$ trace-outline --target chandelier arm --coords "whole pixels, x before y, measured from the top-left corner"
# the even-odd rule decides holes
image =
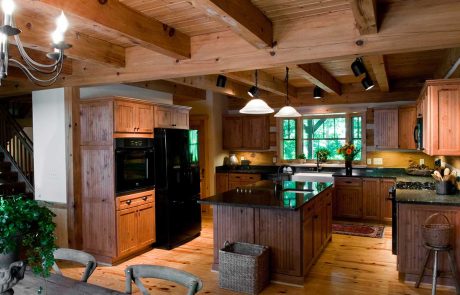
[[[15,59],[8,60],[12,63],[17,65],[25,74],[32,82],[39,86],[45,87],[50,85],[54,83],[57,79],[59,75],[62,70],[62,63],[59,67],[57,72],[51,77],[47,79],[41,79],[37,77],[25,66],[21,63]]]
[[[58,61],[57,59],[53,64],[45,64],[39,63],[35,61],[29,56],[24,47],[20,39],[19,35],[15,35],[14,37],[21,56],[28,65],[38,71],[46,71],[45,69],[53,68],[54,69],[50,71],[53,72],[55,71],[55,67],[62,61],[63,53],[61,49],[60,54]]]
[[[58,61],[58,63],[51,68],[49,69],[45,69],[38,67],[33,64],[28,60],[27,59],[23,59],[27,65],[28,66],[34,71],[44,74],[51,74],[55,72],[60,64],[62,64],[62,62],[59,62],[60,59],[61,61],[61,58],[59,58]]]

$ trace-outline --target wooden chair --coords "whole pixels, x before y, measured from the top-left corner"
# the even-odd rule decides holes
[[[81,279],[82,282],[87,282],[88,279],[94,271],[97,265],[96,259],[91,255],[85,252],[77,250],[65,248],[58,248],[54,253],[54,258],[59,260],[63,260],[75,262],[85,265],[86,267]],[[55,272],[60,275],[64,275],[63,274],[55,262],[52,267]]]
[[[128,266],[125,271],[126,277],[126,283],[125,294],[131,294],[132,292],[131,280],[135,283],[143,295],[149,295],[149,293],[140,280],[140,278],[156,278],[171,281],[179,284],[185,286],[188,290],[187,295],[191,295],[195,294],[202,289],[203,284],[201,279],[187,272],[167,267],[150,265],[135,265],[131,266]]]

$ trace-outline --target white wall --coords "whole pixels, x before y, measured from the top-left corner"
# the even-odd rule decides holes
[[[34,162],[35,199],[59,203],[66,203],[67,191],[66,130],[66,128],[64,88],[36,91],[32,92],[33,114],[33,122]]]
[[[173,95],[169,93],[161,92],[143,88],[128,85],[118,84],[113,84],[109,85],[90,87],[84,87],[80,88],[80,98],[85,99],[101,97],[110,96],[122,96],[147,100],[153,101],[158,103],[169,104],[173,104]]]

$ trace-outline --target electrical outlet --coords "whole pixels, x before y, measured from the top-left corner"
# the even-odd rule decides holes
[[[241,156],[241,161],[245,160],[245,157],[243,156]]]
[[[370,158],[367,159],[367,164],[370,165],[372,165],[372,159]]]
[[[373,158],[373,164],[376,165],[383,165],[383,158]]]
[[[420,159],[419,162],[420,165],[424,165],[425,161],[424,163],[424,159]]]

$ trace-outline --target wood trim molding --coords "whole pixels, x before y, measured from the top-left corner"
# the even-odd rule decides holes
[[[198,88],[163,80],[156,80],[154,81],[148,81],[132,83],[127,83],[127,85],[159,91],[173,94],[173,98],[174,102],[181,102],[201,100],[206,100],[206,90]]]
[[[308,80],[315,85],[318,86],[327,92],[336,94],[337,95],[342,95],[342,88],[340,83],[328,72],[318,63],[312,63],[310,64],[300,64],[297,66],[304,71],[304,78]]]
[[[352,0],[350,2],[354,17],[357,29],[361,35],[376,34],[378,31],[377,9],[377,5],[376,0]]]

